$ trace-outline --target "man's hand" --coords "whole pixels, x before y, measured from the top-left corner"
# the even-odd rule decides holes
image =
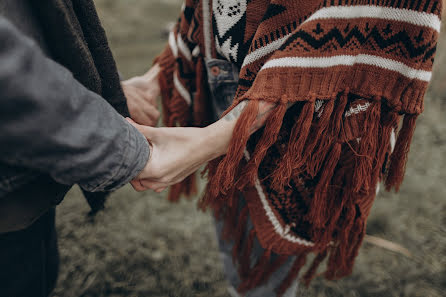
[[[133,120],[139,124],[149,126],[156,126],[158,122],[160,115],[157,104],[157,99],[160,94],[160,88],[158,82],[159,66],[155,64],[147,73],[142,76],[138,76],[122,82],[122,86],[126,97],[130,114]]]

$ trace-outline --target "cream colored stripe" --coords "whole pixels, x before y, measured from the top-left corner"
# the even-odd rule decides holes
[[[298,237],[296,237],[289,233],[291,227],[287,226],[283,227],[275,216],[271,208],[268,203],[267,199],[261,186],[258,177],[256,180],[255,187],[267,216],[274,228],[277,234],[281,236],[282,238],[294,243],[300,244],[306,246],[314,246],[314,243]],[[246,159],[248,160],[250,159],[249,152],[245,150],[244,154]]]
[[[441,25],[441,21],[438,15],[421,12],[412,10],[389,7],[376,6],[372,5],[359,5],[357,6],[332,6],[323,8],[317,11],[309,18],[305,22],[322,19],[342,19],[365,18],[376,18],[404,22],[420,26],[431,28],[440,33]]]
[[[191,96],[187,89],[183,86],[178,78],[177,73],[175,73],[173,77],[173,79],[174,85],[177,90],[179,93],[187,103],[189,105],[191,105]]]
[[[174,56],[174,57],[178,57],[178,47],[176,41],[175,34],[172,32],[170,32],[168,42],[170,48]]]
[[[291,34],[289,34],[277,40],[272,42],[269,44],[250,53],[246,56],[243,63],[242,68],[272,53],[277,50],[284,44]]]
[[[178,34],[177,39],[177,45],[179,50],[182,54],[188,61],[192,61],[192,55],[187,45],[181,37],[180,34]]]
[[[423,12],[419,12],[411,10],[377,6],[367,5],[363,5],[361,6],[334,6],[321,9],[317,11],[309,18],[305,22],[322,19],[327,19],[332,18],[337,19],[368,18],[377,18],[405,22],[421,26],[430,27],[440,33],[441,21],[437,15]],[[242,68],[262,58],[280,48],[292,34],[289,34],[273,42],[248,54],[245,58]]]
[[[298,68],[327,68],[337,66],[352,66],[356,64],[364,64],[378,67],[397,72],[411,79],[418,79],[426,82],[430,81],[432,74],[431,72],[412,68],[400,62],[394,60],[371,55],[360,54],[355,56],[351,55],[341,55],[329,57],[313,57],[309,58],[297,57],[288,57],[270,60],[263,66],[261,70],[272,68],[289,68],[293,67]]]

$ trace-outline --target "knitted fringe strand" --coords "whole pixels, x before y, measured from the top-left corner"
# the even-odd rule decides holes
[[[311,101],[307,102],[303,107],[298,120],[292,129],[287,151],[284,156],[284,157],[277,170],[272,175],[272,183],[277,191],[281,191],[289,182],[294,169],[298,168],[303,165],[302,160],[302,153],[310,130],[314,112],[315,102],[314,96]]]
[[[293,281],[297,281],[297,278],[301,269],[305,265],[306,261],[307,254],[301,254],[303,255],[298,255],[296,261],[295,259],[294,263],[287,276],[281,284],[277,289],[276,292],[278,297],[281,297],[291,285]]]
[[[395,112],[382,112],[383,100],[377,97],[372,99],[366,113],[360,115],[360,120],[351,121],[344,116],[349,100],[349,90],[325,101],[324,110],[319,113],[318,120],[314,117],[315,98],[303,104],[299,114],[295,119],[286,151],[278,167],[268,176],[272,181],[273,190],[283,191],[292,177],[305,173],[314,177],[315,185],[314,195],[310,201],[309,210],[304,219],[313,225],[309,236],[316,245],[310,249],[293,247],[293,253],[297,258],[289,274],[278,290],[279,296],[285,292],[305,264],[306,256],[315,251],[317,255],[310,268],[304,275],[303,280],[307,285],[313,279],[320,264],[327,258],[327,268],[324,276],[328,279],[337,279],[350,274],[365,234],[366,219],[370,211],[376,192],[375,187],[382,176],[390,150],[390,136],[397,123],[398,116]],[[243,160],[243,155],[250,133],[249,128],[255,119],[258,111],[257,101],[251,101],[237,122],[227,155],[210,163],[207,168],[209,179],[207,191],[199,205],[204,209],[210,206],[225,222],[224,238],[234,240],[233,259],[238,263],[242,282],[238,290],[243,293],[262,284],[290,255],[283,255],[273,264],[270,259],[271,253],[270,246],[263,246],[267,251],[252,268],[250,258],[256,233],[261,231],[253,229],[246,235],[248,215],[257,207],[250,209],[246,205],[240,213],[237,211],[239,195],[254,186],[257,181],[259,167],[269,149],[277,140],[286,110],[285,104],[280,106],[270,115],[258,142],[248,161]],[[415,126],[416,116],[406,116],[399,134],[395,150],[392,155],[386,183],[393,185],[401,182],[409,146]],[[263,240],[274,239],[274,234],[262,234]]]
[[[163,111],[163,120],[165,125],[172,128],[178,124],[185,125],[189,123],[191,116],[191,110],[187,103],[175,89],[173,81],[174,81],[173,77],[175,74],[176,68],[175,59],[172,58],[173,54],[168,46],[164,51],[154,62],[155,64],[159,64],[161,68],[160,73],[158,76],[158,81],[160,86],[161,92]]]
[[[417,115],[406,115],[404,118],[402,127],[398,134],[397,143],[396,141],[395,149],[391,156],[391,159],[387,177],[386,180],[386,188],[389,192],[393,188],[398,191],[402,182],[404,178],[410,145],[415,131]]]
[[[303,159],[306,168],[309,175],[314,177],[319,170],[322,165],[324,159],[323,152],[325,152],[332,142],[333,136],[326,133],[329,127],[330,119],[333,111],[335,100],[328,100],[324,106],[324,109],[318,122],[313,128],[311,133],[308,138],[309,140],[306,146]],[[316,144],[318,149],[316,151]],[[326,137],[322,137],[323,134]]]
[[[235,183],[235,179],[236,173],[239,169],[250,134],[251,127],[255,120],[258,113],[258,101],[250,101],[247,105],[236,124],[230,144],[227,153],[224,157],[211,161],[205,169],[208,173],[209,179],[206,193],[199,203],[200,208],[204,209],[214,203],[222,194],[226,195],[228,191]]]
[[[277,140],[280,130],[281,126],[276,123],[281,123],[285,114],[287,110],[287,106],[285,102],[284,104],[279,104],[268,118],[265,124],[265,128],[261,137],[257,144],[259,148],[251,155],[250,159],[241,176],[237,185],[238,188],[242,188],[247,185],[253,185],[258,177],[258,169],[261,163],[266,155],[268,150]]]
[[[164,124],[168,127],[174,127],[178,125],[184,126],[188,126],[193,122],[194,126],[202,127],[211,123],[208,100],[207,99],[208,92],[206,80],[204,78],[205,68],[203,58],[199,57],[195,66],[195,72],[197,75],[195,82],[196,95],[192,109],[176,90],[173,82],[176,69],[176,60],[172,58],[173,54],[168,46],[164,51],[154,62],[154,64],[160,64],[161,70],[158,79],[161,91],[163,110],[163,118]],[[196,176],[193,174],[180,183],[172,186],[169,191],[168,200],[172,202],[178,202],[181,196],[191,197],[197,193]]]
[[[168,196],[168,201],[173,202],[179,202],[179,200],[182,194],[183,194],[188,198],[190,198],[197,194],[196,175],[197,174],[192,174],[183,181],[170,187],[169,193]]]

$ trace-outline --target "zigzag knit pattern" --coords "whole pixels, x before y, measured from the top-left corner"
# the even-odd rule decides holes
[[[171,125],[207,125],[209,109],[204,60],[210,58],[225,58],[240,67],[239,87],[233,104],[227,112],[244,100],[250,101],[237,123],[228,154],[208,164],[208,188],[199,206],[213,209],[217,217],[226,220],[225,237],[235,241],[234,260],[240,265],[242,282],[239,290],[243,292],[261,285],[280,264],[281,257],[275,262],[270,260],[271,251],[282,256],[296,255],[296,260],[290,273],[278,290],[280,296],[298,275],[309,253],[317,255],[303,279],[308,283],[314,276],[319,265],[327,258],[326,279],[336,279],[350,274],[365,232],[366,221],[375,197],[378,183],[383,179],[388,190],[399,187],[403,179],[408,154],[417,116],[423,111],[423,99],[430,80],[441,22],[442,2],[437,0],[302,0],[298,1],[276,0],[187,0],[178,24],[171,34],[168,47],[156,60],[162,67],[161,83],[166,124]],[[263,129],[251,136],[245,127],[251,125],[260,100],[272,102],[277,105]],[[252,268],[248,263],[253,236],[258,238],[266,252]],[[255,229],[246,238],[244,230],[248,213]],[[248,204],[242,212],[237,211],[241,192]],[[190,188],[178,186],[172,199]]]

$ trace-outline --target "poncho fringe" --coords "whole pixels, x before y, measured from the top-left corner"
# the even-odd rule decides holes
[[[202,59],[197,60],[194,71],[195,79],[191,84],[196,84],[193,88],[197,91],[194,100],[194,109],[192,110],[185,99],[178,91],[174,84],[174,76],[177,75],[176,60],[170,47],[166,47],[163,53],[154,60],[154,64],[160,65],[160,73],[158,77],[158,81],[160,86],[161,92],[163,115],[163,121],[166,127],[174,127],[178,125],[183,126],[190,126],[203,127],[210,123],[210,118],[207,106],[207,90],[204,65]],[[188,177],[182,182],[170,187],[168,196],[168,200],[172,202],[178,202],[182,195],[190,198],[197,194],[197,187],[196,174],[194,173]]]
[[[208,94],[204,62],[209,53],[223,55],[241,67],[239,90],[227,113],[244,100],[249,101],[236,124],[227,154],[210,162],[204,173],[208,179],[205,194],[199,202],[199,208],[213,210],[215,217],[224,221],[223,238],[234,242],[233,255],[242,281],[238,290],[243,293],[264,283],[291,256],[296,256],[291,270],[277,291],[280,297],[304,269],[302,279],[307,285],[316,275],[321,262],[327,264],[323,275],[328,279],[338,279],[350,274],[365,234],[366,222],[376,195],[378,182],[384,181],[387,190],[398,190],[403,180],[409,151],[418,116],[423,110],[423,99],[430,79],[437,38],[440,29],[441,1],[298,1],[277,0],[273,3],[265,0],[247,4],[245,21],[259,20],[257,27],[251,22],[245,29],[243,39],[233,36],[232,43],[216,46],[222,36],[215,33],[206,39],[206,31],[219,30],[219,20],[214,19],[214,27],[203,26],[213,14],[224,12],[224,5],[213,12],[212,1],[187,1],[179,24],[173,32],[167,49],[156,61],[162,68],[161,81],[165,125],[203,125],[206,121]],[[250,129],[258,113],[259,101],[273,102],[276,106],[262,129],[252,135]],[[255,237],[266,251],[254,265],[249,261]],[[177,200],[181,193],[192,193],[189,179],[185,184],[173,188],[169,199]],[[245,53],[236,56],[232,47],[235,39],[249,41]],[[175,75],[192,96],[192,105],[175,84]],[[255,228],[246,233],[249,216]],[[310,253],[316,254],[313,261],[305,268]],[[247,202],[240,211],[240,194]],[[212,44],[212,50],[206,50],[206,43]],[[279,254],[272,262],[271,253]]]
[[[369,131],[356,147],[353,171],[350,162],[345,169],[340,162],[342,148],[341,144],[348,141],[348,132],[360,127],[344,127],[333,123],[342,123],[341,117],[345,112],[348,90],[328,102],[340,101],[329,116],[329,108],[319,124],[311,129],[311,121],[313,117],[315,100],[309,100],[305,102],[299,118],[292,131],[300,131],[300,137],[291,137],[292,141],[288,142],[288,150],[280,162],[286,166],[279,166],[272,174],[271,178],[278,182],[272,184],[276,191],[282,191],[292,175],[307,171],[307,167],[313,169],[312,176],[320,176],[307,218],[320,231],[311,235],[318,244],[319,254],[329,258],[325,276],[329,279],[337,279],[350,274],[353,266],[353,260],[357,254],[365,232],[365,222],[371,207],[379,177],[385,161],[391,132],[398,124],[398,115],[394,113],[387,119],[380,119],[381,102],[380,98],[375,98],[365,123],[364,131]],[[255,187],[259,166],[269,148],[276,140],[286,105],[282,102],[266,123],[263,133],[249,161],[240,165],[251,132],[245,127],[251,127],[257,114],[258,100],[250,102],[241,116],[234,131],[234,136],[227,154],[224,158],[210,162],[207,168],[209,172],[209,180],[205,194],[200,203],[201,209],[212,208],[217,216],[225,212],[225,207],[238,208],[231,205],[239,194]],[[401,128],[395,150],[391,157],[390,167],[386,182],[388,186],[399,187],[404,173],[405,161],[408,153],[406,137],[414,130],[413,120],[406,120]],[[245,270],[245,280],[239,288],[242,293],[257,286],[261,278],[258,274],[268,271],[269,262],[262,258],[247,275]],[[314,151],[303,153],[303,148],[312,146],[301,144],[321,143],[327,135],[318,131],[327,126],[331,127],[329,139],[324,151],[314,145]],[[335,180],[349,180],[350,175],[351,184],[342,186],[343,196],[337,200],[328,198],[333,192],[329,190],[330,186],[339,184]],[[311,250],[303,248],[301,252],[294,254],[301,254],[290,272],[290,278],[294,279],[304,264],[302,258]],[[314,276],[318,265],[323,260],[318,256],[303,279],[308,284]],[[225,231],[226,236],[238,242],[243,241],[243,223],[240,223],[238,232]],[[274,248],[274,252],[287,254],[292,247],[281,246]],[[263,237],[269,237],[272,242],[265,242],[266,246],[274,245],[275,238],[273,229],[271,234],[264,234]],[[307,160],[314,154],[325,156],[322,160]],[[233,223],[233,213],[226,218],[226,226]],[[243,254],[239,261],[242,264],[250,258]],[[367,204],[359,208],[367,213],[358,213],[357,204]],[[236,256],[240,245],[236,245],[233,252]],[[278,290],[283,293],[288,285]],[[241,213],[240,222],[247,213]],[[246,255],[250,246],[248,237]],[[250,216],[256,217],[253,209]],[[370,197],[364,200],[364,193]],[[406,118],[412,119],[413,115]]]

